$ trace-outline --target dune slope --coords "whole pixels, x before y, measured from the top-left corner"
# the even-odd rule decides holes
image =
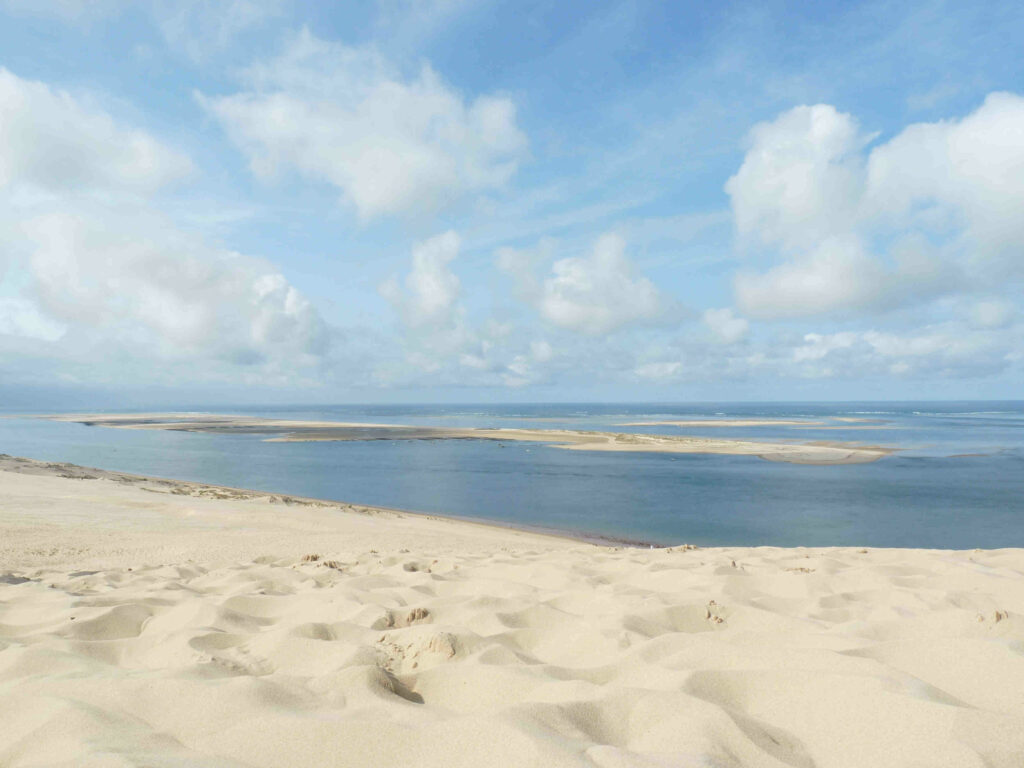
[[[7,766],[864,766],[1013,766],[1024,765],[1024,550],[949,551],[676,547],[656,550],[603,546],[443,519],[126,476],[7,459],[0,466],[0,763]]]

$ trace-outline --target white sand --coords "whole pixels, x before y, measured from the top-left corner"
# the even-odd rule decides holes
[[[669,426],[692,427],[721,427],[725,428],[744,427],[777,426],[810,426],[823,424],[825,422],[810,420],[760,419],[733,419],[707,418],[709,419],[681,420],[642,421],[622,423],[618,426]]]
[[[140,483],[59,466],[47,469],[8,460],[0,466],[0,766],[785,766],[1021,768],[1024,759],[1024,550],[973,551],[736,548],[649,550],[593,546],[551,537],[413,515],[276,502],[263,495],[154,481]]]

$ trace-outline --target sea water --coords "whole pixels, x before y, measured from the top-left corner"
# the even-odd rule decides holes
[[[179,409],[257,417],[467,427],[563,428],[765,440],[850,441],[896,448],[897,452],[871,464],[820,466],[770,462],[751,456],[565,451],[540,443],[452,440],[266,443],[265,436],[115,429],[35,419],[8,412],[0,420],[0,453],[147,475],[389,507],[530,527],[658,544],[987,548],[1024,546],[1024,401],[939,403],[603,404],[344,406],[251,408],[190,404]],[[765,419],[827,421],[824,425],[725,427],[622,426],[624,422],[705,419]],[[838,417],[867,421],[833,421]]]

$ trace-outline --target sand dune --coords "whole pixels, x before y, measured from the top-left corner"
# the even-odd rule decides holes
[[[403,513],[5,459],[0,472],[0,766],[840,766],[1019,767],[1024,764],[1024,550],[950,551],[674,547],[665,549],[595,546],[560,538]]]
[[[471,439],[510,442],[542,442],[565,450],[749,455],[772,461],[804,464],[835,465],[873,462],[893,452],[891,447],[832,441],[796,442],[719,439],[699,437],[556,429],[493,428],[460,428],[339,422],[280,420],[212,414],[66,414],[42,417],[53,420],[124,429],[149,429],[232,434],[243,433],[269,435],[268,441],[284,442],[356,441],[363,440],[436,440]],[[685,422],[658,422],[680,424]]]

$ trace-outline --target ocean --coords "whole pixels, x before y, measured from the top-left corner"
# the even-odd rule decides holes
[[[779,440],[835,440],[889,446],[900,450],[874,463],[828,466],[775,463],[750,456],[564,451],[545,444],[465,440],[274,443],[259,435],[111,429],[30,418],[11,411],[0,412],[0,453],[126,472],[438,514],[525,527],[655,544],[969,548],[1024,547],[1024,401],[984,402],[447,405],[389,405],[250,408],[191,404],[176,410],[277,418],[447,426],[561,428]],[[703,419],[827,420],[820,426],[693,427],[622,427],[622,422]]]

